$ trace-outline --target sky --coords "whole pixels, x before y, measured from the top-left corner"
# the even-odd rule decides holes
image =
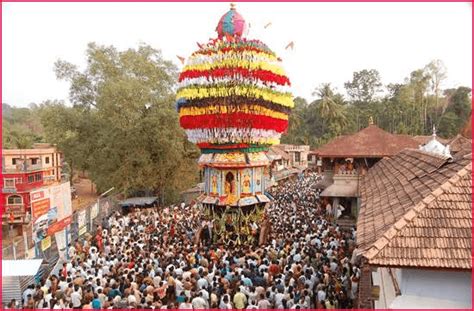
[[[365,69],[376,69],[380,72],[383,84],[402,83],[411,71],[423,67],[433,59],[441,59],[447,67],[448,78],[441,87],[472,86],[472,5],[466,3],[237,3],[237,10],[250,25],[248,38],[262,40],[283,59],[283,64],[292,83],[292,93],[312,101],[314,88],[323,83],[330,83],[344,94],[344,82],[351,80],[353,72]],[[207,42],[209,38],[216,38],[215,28],[220,18],[229,8],[229,2],[215,3],[12,3],[2,3],[2,102],[22,107],[52,99],[68,101],[68,82],[56,80],[53,69],[55,61],[59,59],[65,60],[84,68],[86,63],[85,50],[89,42],[114,46],[121,50],[138,47],[143,42],[162,51],[164,57],[182,67],[176,55],[187,57],[198,48],[196,42]],[[285,49],[288,43],[294,41],[294,49]]]

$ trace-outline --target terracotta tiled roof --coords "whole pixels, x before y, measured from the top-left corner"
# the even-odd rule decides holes
[[[433,137],[432,135],[417,135],[412,137],[415,140],[421,145],[423,145],[429,142]],[[448,138],[444,138],[437,136],[436,135],[436,139],[441,143],[444,145],[448,144],[450,141],[450,139]]]
[[[472,140],[463,136],[459,134],[454,137],[455,138],[450,139],[446,139],[438,136],[435,139],[444,145],[449,145],[451,153],[456,153],[462,151],[471,151],[472,147]],[[433,137],[432,135],[419,135],[417,136],[413,136],[413,140],[414,139],[419,142],[420,145],[424,145],[428,143]]]
[[[339,136],[328,143],[313,151],[313,153],[317,154],[323,157],[366,157],[381,158],[385,156],[389,156],[394,155],[406,148],[418,148],[419,144],[417,141],[406,135],[400,135],[392,134],[381,129],[375,125],[369,125],[369,126],[352,135]]]
[[[362,202],[357,227],[357,238],[358,248],[371,264],[389,266],[429,267],[463,269],[471,269],[471,230],[472,226],[471,213],[471,189],[472,154],[456,157],[452,160],[447,158],[413,149],[406,149],[396,156],[380,160],[361,180],[361,198]]]
[[[458,134],[457,136],[452,139],[449,143],[451,153],[456,153],[462,151],[467,151],[471,152],[472,148],[472,140]]]
[[[288,161],[292,160],[291,159],[291,157],[289,153],[284,150],[285,146],[286,145],[275,145],[270,147],[268,153],[273,154],[279,155],[284,159]]]

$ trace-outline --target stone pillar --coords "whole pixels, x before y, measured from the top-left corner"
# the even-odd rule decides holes
[[[361,258],[361,274],[359,282],[359,289],[357,307],[359,309],[374,309],[372,298],[372,276],[371,267],[368,262],[366,258]]]

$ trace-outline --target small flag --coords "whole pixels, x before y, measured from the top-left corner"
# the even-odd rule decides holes
[[[293,51],[294,47],[294,42],[292,41],[284,48],[286,49],[291,48]]]
[[[185,62],[185,58],[181,56],[177,55],[176,56],[180,61],[183,65]]]

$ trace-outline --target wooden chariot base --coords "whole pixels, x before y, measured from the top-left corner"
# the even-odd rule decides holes
[[[204,204],[204,211],[205,217],[208,221],[212,221],[211,229],[200,227],[196,233],[195,243],[198,244],[200,243],[218,245],[225,245],[228,247],[233,247],[245,245],[261,245],[266,243],[270,230],[270,223],[266,214],[266,204],[258,204],[240,207],[222,206]]]

